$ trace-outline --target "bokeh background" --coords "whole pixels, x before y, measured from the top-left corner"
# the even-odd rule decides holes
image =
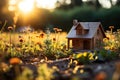
[[[7,22],[7,24],[5,26],[4,31],[7,31],[7,27],[10,26],[12,26],[14,23],[16,26],[16,28],[18,28],[22,26],[28,26],[28,25],[32,26],[35,30],[44,29],[45,27],[49,27],[51,28],[56,27],[64,29],[62,30],[68,32],[72,26],[72,20],[74,19],[78,19],[78,21],[100,21],[102,24],[105,30],[109,29],[109,26],[114,26],[114,30],[118,29],[120,26],[120,0],[0,0],[0,27],[1,29],[4,24],[6,20]],[[21,3],[25,1],[27,2],[24,4]],[[28,8],[29,12],[28,13],[26,8]],[[31,10],[31,11],[29,10],[30,8]],[[26,14],[25,12],[26,10]]]

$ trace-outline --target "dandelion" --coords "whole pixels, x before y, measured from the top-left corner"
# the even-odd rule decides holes
[[[9,62],[11,62],[9,63],[13,65],[16,64],[20,64],[21,62],[21,60],[19,58],[15,57],[16,58],[11,58]]]

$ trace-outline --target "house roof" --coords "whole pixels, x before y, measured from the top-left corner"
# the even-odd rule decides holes
[[[93,38],[97,30],[101,24],[100,22],[80,22],[77,24],[79,24],[85,29],[89,29],[89,32],[87,34],[81,35],[76,35],[76,29],[77,25],[75,26],[74,24],[67,36],[67,38]],[[101,26],[102,33],[103,32],[104,32],[102,28]]]

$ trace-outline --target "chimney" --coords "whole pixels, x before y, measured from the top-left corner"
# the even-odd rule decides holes
[[[76,19],[73,20],[73,24],[75,27],[78,23],[78,20]]]

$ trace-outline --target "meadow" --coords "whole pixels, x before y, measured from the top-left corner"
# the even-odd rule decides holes
[[[120,59],[120,30],[118,29],[117,31],[113,32],[112,30],[106,31],[106,35],[107,37],[103,39],[103,44],[99,44],[104,48],[90,52],[83,52],[75,53],[72,49],[68,49],[67,46],[67,37],[66,39],[67,34],[66,32],[62,32],[62,29],[57,28],[53,28],[53,29],[52,33],[48,27],[45,31],[32,31],[28,28],[26,31],[18,32],[14,32],[13,28],[12,27],[8,27],[9,32],[2,32],[0,35],[0,80],[9,80],[7,79],[14,80],[64,80],[66,79],[71,80],[81,80],[79,79],[86,80],[86,79],[93,80],[108,80],[112,78],[112,80],[115,80],[116,76],[120,71],[118,67],[120,66],[119,57]],[[113,74],[107,75],[107,72],[101,69],[112,69],[111,70],[111,73],[115,73],[116,74]],[[101,66],[101,63],[104,67],[95,72],[95,70]],[[119,71],[117,73],[114,72],[117,70]],[[109,67],[112,65],[112,67],[110,68]],[[30,65],[31,66],[33,67],[31,69]]]

